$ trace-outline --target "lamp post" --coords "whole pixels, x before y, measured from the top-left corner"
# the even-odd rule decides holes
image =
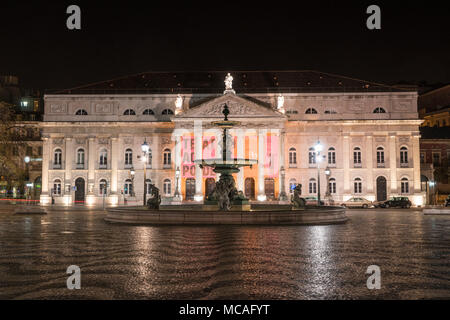
[[[131,182],[131,189],[129,193],[130,193],[131,197],[134,197],[134,183],[135,171],[133,167],[131,167],[130,172],[132,184]]]
[[[331,198],[331,194],[330,187],[329,179],[331,172],[328,166],[327,166],[325,170],[325,173],[327,181],[326,191],[325,198],[329,201],[328,204],[329,204]]]
[[[320,153],[323,149],[323,147],[320,142],[319,140],[314,147],[316,154],[316,159],[318,172],[317,173],[318,181],[317,185],[318,189],[318,206],[322,205],[320,203],[320,163],[321,159],[320,157]]]
[[[280,170],[281,176],[281,190],[279,196],[279,200],[282,201],[286,201],[288,200],[287,195],[285,191],[285,170],[284,166],[281,166]]]
[[[146,204],[147,187],[146,182],[146,175],[147,159],[147,155],[149,150],[149,146],[147,143],[145,138],[144,141],[144,142],[141,146],[142,151],[144,155],[142,159],[143,159],[144,180],[144,188],[143,203],[144,207]]]
[[[175,190],[174,197],[176,201],[180,201],[181,199],[179,190],[178,186],[179,182],[180,171],[179,167],[177,167],[175,172],[176,176],[176,185]]]

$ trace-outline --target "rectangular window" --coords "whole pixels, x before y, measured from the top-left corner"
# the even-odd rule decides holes
[[[441,162],[440,157],[441,159],[441,154],[437,152],[433,152],[432,157],[433,155],[433,165],[436,167],[440,166]]]
[[[425,153],[420,153],[420,162],[421,164],[425,164]]]
[[[359,151],[355,151],[354,154],[354,164],[361,164],[361,152]]]
[[[380,164],[384,164],[385,162],[384,155],[384,151],[377,151],[377,163]]]
[[[335,153],[336,152],[328,152],[328,164],[336,164]]]
[[[405,181],[406,182],[401,182],[401,193],[404,194],[408,194],[409,192],[409,182]]]
[[[315,164],[316,162],[316,156],[315,152],[309,152],[309,164]]]
[[[329,190],[331,194],[335,194],[336,192],[336,182],[330,182],[329,185]]]

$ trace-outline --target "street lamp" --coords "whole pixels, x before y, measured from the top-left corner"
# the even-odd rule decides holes
[[[147,144],[146,139],[144,139],[144,143],[141,145],[141,149],[144,155],[142,159],[143,163],[144,173],[144,189],[143,204],[145,207],[146,203],[147,188],[146,181],[148,179],[146,179],[147,155],[149,151],[149,145]]]
[[[328,199],[329,202],[331,197],[331,192],[330,187],[329,178],[331,174],[331,172],[328,166],[327,166],[325,170],[325,173],[327,181],[326,191],[325,198]]]
[[[130,169],[131,181],[132,181],[130,193],[131,197],[134,197],[134,183],[135,171],[133,167]]]
[[[318,198],[317,202],[319,207],[321,205],[320,202],[320,161],[321,163],[320,153],[323,149],[323,147],[320,142],[321,141],[317,141],[316,145],[314,147],[316,154],[316,158],[318,173],[317,172],[318,182],[317,186],[318,188]]]
[[[181,200],[181,199],[178,186],[179,181],[180,171],[179,167],[177,167],[175,172],[176,176],[176,185],[175,190],[174,197],[177,201]]]

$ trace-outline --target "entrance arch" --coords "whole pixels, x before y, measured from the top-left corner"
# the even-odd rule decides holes
[[[75,181],[76,190],[75,193],[75,202],[77,203],[84,202],[85,200],[85,180],[82,178],[77,178]]]
[[[209,196],[214,189],[215,187],[215,179],[213,178],[207,178],[205,181],[205,197]]]
[[[252,178],[246,178],[245,181],[245,196],[249,199],[254,200],[255,198],[255,180]]]
[[[275,186],[274,179],[272,178],[265,178],[265,193],[267,200],[274,200],[275,198]]]
[[[382,176],[379,176],[376,181],[377,195],[377,201],[385,201],[387,198],[387,187],[386,178]]]
[[[193,178],[187,178],[185,182],[185,190],[186,194],[185,199],[188,200],[194,200],[195,190],[195,179]]]

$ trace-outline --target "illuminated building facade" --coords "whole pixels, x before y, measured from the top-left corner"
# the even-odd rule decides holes
[[[217,175],[208,168],[201,169],[192,161],[202,158],[215,158],[220,152],[221,133],[211,126],[212,121],[222,119],[222,105],[227,104],[231,111],[229,118],[241,123],[231,131],[233,138],[232,157],[258,159],[258,164],[235,175],[236,187],[254,201],[286,201],[293,186],[298,183],[302,184],[302,196],[317,196],[320,181],[320,194],[337,203],[353,196],[360,196],[372,200],[382,200],[396,195],[408,196],[415,205],[423,205],[424,197],[420,181],[419,121],[417,110],[417,92],[315,71],[283,71],[279,72],[232,72],[233,79],[224,86],[225,72],[167,73],[145,73],[45,95],[45,113],[42,125],[43,145],[42,204],[48,204],[53,199],[57,203],[70,205],[74,203],[101,204],[102,200],[110,204],[141,204],[145,190],[144,165],[146,166],[146,183],[155,184],[161,191],[164,203],[180,203],[180,200],[201,202],[214,186]],[[150,147],[145,159],[140,147],[146,141]],[[319,141],[322,149],[319,155],[314,148]]]

